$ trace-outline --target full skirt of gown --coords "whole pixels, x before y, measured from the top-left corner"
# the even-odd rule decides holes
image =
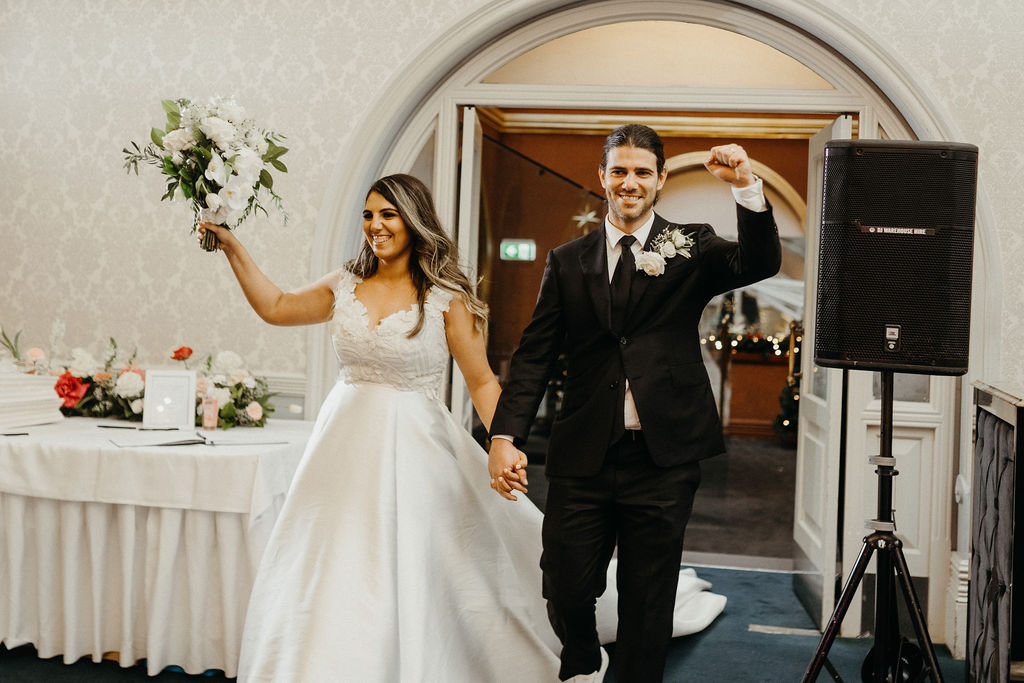
[[[338,383],[324,402],[304,457],[261,562],[245,624],[239,680],[290,682],[347,681],[370,683],[557,681],[559,643],[549,624],[541,591],[541,513],[523,494],[515,503],[500,498],[488,487],[486,454],[441,404],[421,394],[380,385]],[[681,574],[675,609],[674,636],[702,630],[724,609],[725,597],[708,592],[711,585],[686,570]],[[615,638],[614,562],[605,595],[598,601],[599,632],[603,643]]]

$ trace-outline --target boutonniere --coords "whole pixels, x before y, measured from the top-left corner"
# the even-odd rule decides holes
[[[664,274],[667,260],[678,255],[691,258],[690,248],[695,244],[692,236],[677,228],[669,229],[667,228],[654,238],[651,250],[642,251],[635,259],[636,269],[644,271],[648,276],[656,277]]]

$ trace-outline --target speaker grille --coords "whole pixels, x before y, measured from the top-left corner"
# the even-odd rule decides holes
[[[977,151],[970,145],[882,141],[840,141],[826,145],[816,313],[815,359],[820,365],[939,374],[963,374],[968,362]],[[887,347],[886,327],[899,327],[898,347]]]

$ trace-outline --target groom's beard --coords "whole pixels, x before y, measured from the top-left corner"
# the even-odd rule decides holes
[[[606,200],[612,224],[621,227],[630,224],[634,224],[642,217],[646,218],[652,210],[658,199],[657,191],[653,196],[645,195],[635,202],[626,203],[614,192],[606,189]]]

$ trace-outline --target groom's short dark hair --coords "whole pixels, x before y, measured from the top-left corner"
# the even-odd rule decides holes
[[[647,150],[654,154],[657,160],[657,173],[660,175],[665,165],[665,160],[663,143],[659,135],[650,127],[640,124],[628,124],[619,127],[612,131],[606,139],[603,147],[600,168],[606,168],[608,155],[611,149],[622,146],[630,146]]]

